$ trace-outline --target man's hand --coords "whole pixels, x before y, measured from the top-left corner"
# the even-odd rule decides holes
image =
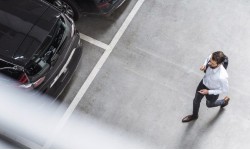
[[[204,65],[203,64],[200,68],[201,72],[202,71],[206,70],[206,66]]]
[[[208,90],[207,89],[203,89],[199,91],[198,92],[204,95],[207,95],[208,94]]]

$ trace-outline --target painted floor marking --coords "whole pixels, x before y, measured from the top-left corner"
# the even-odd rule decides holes
[[[51,135],[50,137],[45,143],[43,147],[44,148],[49,148],[52,144],[54,140],[58,134],[63,128],[69,118],[72,114],[78,104],[84,95],[98,73],[114,48],[121,37],[136,14],[144,2],[144,0],[138,0],[138,1],[118,31],[112,40],[110,44],[106,47],[105,51],[95,66],[86,80],[78,92],[70,105],[60,120],[56,127],[54,131]],[[94,42],[94,43],[98,42],[96,41],[91,38],[90,39],[96,42]]]
[[[80,38],[88,42],[101,48],[106,50],[108,47],[108,45],[102,42],[92,38],[84,34],[80,33]]]

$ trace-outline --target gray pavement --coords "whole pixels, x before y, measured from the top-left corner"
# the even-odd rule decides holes
[[[250,96],[248,86],[250,82],[248,66],[250,62],[250,0],[208,0],[204,1],[198,0],[145,0],[144,3],[94,80],[78,105],[77,109],[85,115],[91,116],[109,125],[114,126],[137,136],[152,146],[144,148],[250,148],[250,108]],[[199,119],[190,123],[182,123],[181,119],[192,112],[192,101],[197,86],[204,74],[198,69],[205,59],[212,51],[222,50],[229,58],[229,64],[228,68],[231,100],[228,106],[223,109],[217,108],[207,109],[204,99],[201,104]],[[114,19],[107,19],[99,17],[82,17],[77,24],[79,31],[108,45],[137,0],[132,0],[123,6],[121,11],[114,15]],[[93,45],[85,43],[82,62],[73,80],[62,97],[63,103],[69,104],[104,51]]]

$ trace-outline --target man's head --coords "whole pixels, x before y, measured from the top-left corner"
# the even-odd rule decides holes
[[[209,64],[210,68],[214,69],[221,65],[225,59],[225,56],[223,52],[221,51],[217,51],[213,53],[212,52],[212,56],[209,62]]]

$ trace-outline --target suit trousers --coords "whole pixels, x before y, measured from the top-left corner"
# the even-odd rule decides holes
[[[206,94],[208,95],[204,95],[198,92],[199,91],[203,89],[205,89],[209,90],[203,83],[203,79],[202,79],[199,84],[196,90],[195,96],[193,102],[193,116],[197,116],[198,118],[198,114],[200,106],[201,101],[204,96],[206,97],[206,103],[207,107],[215,107],[223,105],[225,103],[224,100],[225,99],[218,100],[219,96],[220,95],[215,95],[211,94],[213,95]]]

